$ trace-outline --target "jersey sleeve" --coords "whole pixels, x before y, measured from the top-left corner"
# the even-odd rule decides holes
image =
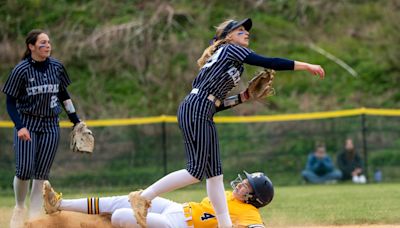
[[[22,69],[17,66],[13,69],[5,83],[3,88],[2,89],[3,92],[8,95],[18,99],[22,94],[22,93],[24,90],[24,73]]]
[[[62,89],[63,90],[64,90],[69,86],[71,82],[69,78],[69,76],[64,66],[64,65],[61,64],[60,71],[60,85]]]
[[[243,61],[243,62],[248,64],[276,70],[294,70],[294,66],[295,64],[293,60],[286,59],[282,58],[274,58],[266,57],[259,55],[255,53],[250,53]]]
[[[68,74],[66,69],[62,63],[57,59],[53,58],[50,58],[51,62],[52,65],[56,68],[57,72],[60,82],[60,90],[64,90],[70,85],[71,81]]]
[[[253,51],[245,47],[238,45],[233,44],[229,44],[228,46],[227,44],[227,54],[229,59],[242,63],[245,58],[251,53],[253,52]]]
[[[15,126],[18,131],[22,128],[24,127],[24,126],[19,115],[18,111],[16,107],[16,98],[13,97],[9,95],[7,95],[6,102],[7,110],[9,115]]]

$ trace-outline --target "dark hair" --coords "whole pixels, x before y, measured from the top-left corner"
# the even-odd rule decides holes
[[[40,34],[45,33],[43,30],[37,29],[33,29],[35,30],[31,30],[28,34],[25,41],[26,47],[26,49],[22,57],[22,60],[25,59],[31,55],[31,50],[29,48],[29,44],[35,45],[37,38]]]
[[[325,147],[325,143],[322,141],[317,141],[315,144],[315,148],[317,149],[323,147]]]

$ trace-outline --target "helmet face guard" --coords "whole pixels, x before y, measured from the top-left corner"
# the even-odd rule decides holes
[[[231,186],[235,192],[235,189],[236,191],[237,186],[243,182],[243,179],[241,175],[239,174],[238,173],[238,177],[234,180],[230,182]],[[246,194],[243,196],[246,203],[250,203],[249,202],[254,195],[254,193],[251,193],[249,189]],[[246,187],[247,189],[247,186]]]
[[[253,189],[254,193],[250,194],[252,197],[249,198],[246,203],[252,204],[254,206],[258,208],[263,207],[267,205],[272,201],[274,194],[274,190],[273,185],[269,178],[263,173],[262,172],[258,172],[252,173],[250,174],[245,171],[244,172],[249,182]]]

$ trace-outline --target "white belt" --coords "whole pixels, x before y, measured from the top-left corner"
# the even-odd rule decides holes
[[[209,94],[207,97],[207,99],[214,103],[216,107],[219,107],[221,105],[221,101],[214,96],[215,95]],[[197,94],[199,93],[199,89],[198,88],[194,88],[193,90],[192,88],[191,94]]]

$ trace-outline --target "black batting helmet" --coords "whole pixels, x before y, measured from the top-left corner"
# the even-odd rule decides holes
[[[245,171],[244,172],[245,174],[249,182],[249,183],[253,189],[254,193],[250,193],[251,197],[247,199],[246,203],[252,204],[254,206],[258,208],[263,207],[270,203],[272,201],[274,194],[274,190],[273,185],[269,178],[263,173],[262,172],[258,172],[252,173],[250,174]]]

